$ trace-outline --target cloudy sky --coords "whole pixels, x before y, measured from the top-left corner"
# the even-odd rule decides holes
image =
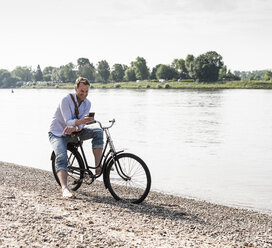
[[[230,70],[251,70],[272,69],[272,0],[95,0],[0,0],[0,29],[1,33],[0,46],[0,69],[12,70],[17,66],[31,66],[35,69],[39,63],[42,69],[46,66],[59,66],[71,62],[75,64],[78,58],[85,57],[95,64],[99,61],[104,59],[108,61],[111,67],[114,63],[130,64],[137,56],[145,57],[149,68],[161,63],[170,64],[176,57],[185,59],[188,54],[197,56],[208,51],[214,50],[223,56],[223,61]]]

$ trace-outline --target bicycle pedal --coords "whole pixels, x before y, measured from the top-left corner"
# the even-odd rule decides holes
[[[88,185],[92,184],[94,180],[93,174],[85,173],[84,177],[83,181],[84,179],[84,183],[86,183]]]
[[[94,178],[87,178],[89,179],[85,179],[85,183],[88,185],[92,184],[94,180]]]
[[[73,180],[75,181],[71,184],[75,185],[82,182],[84,180],[80,179],[78,180]]]

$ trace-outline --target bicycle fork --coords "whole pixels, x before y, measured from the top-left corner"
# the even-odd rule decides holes
[[[112,140],[109,132],[108,129],[105,129],[106,137],[107,135],[107,140],[109,144],[112,158],[116,169],[118,174],[119,174],[119,175],[123,180],[127,181],[131,180],[131,177],[130,177],[123,171],[119,160],[116,160],[115,158],[117,154]]]

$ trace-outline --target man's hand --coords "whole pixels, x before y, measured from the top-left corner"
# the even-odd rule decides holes
[[[76,131],[76,127],[72,126],[67,126],[64,130],[62,134],[63,135],[67,134],[70,135],[71,135],[72,132]]]
[[[89,122],[94,121],[94,117],[90,117],[87,115],[85,115],[83,119],[80,120],[82,120],[82,124],[85,124]]]
[[[90,117],[87,115],[85,115],[82,119],[76,120],[75,125],[79,126],[80,125],[84,124],[85,125],[87,123],[91,122],[95,120],[94,117]]]

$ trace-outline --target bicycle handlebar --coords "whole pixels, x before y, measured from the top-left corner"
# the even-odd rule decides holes
[[[100,122],[96,120],[86,123],[86,125],[88,125],[98,123],[102,130],[103,129],[107,129],[111,128],[114,124],[115,123],[115,119],[114,118],[108,122],[111,122],[112,124],[108,126],[104,126],[104,128],[101,123],[102,122]]]

